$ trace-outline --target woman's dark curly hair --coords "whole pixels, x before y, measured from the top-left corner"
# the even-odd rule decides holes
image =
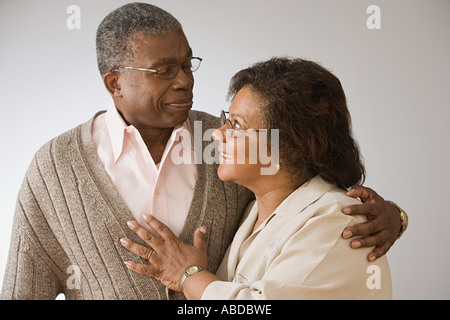
[[[273,58],[267,61],[258,63],[246,69],[240,71],[232,78],[229,89],[228,97],[234,98],[238,91],[244,87],[250,88],[260,99],[261,118],[266,128],[279,130],[279,150],[280,164],[293,178],[293,183],[298,186],[319,174],[326,181],[333,183],[342,188],[347,188],[355,184],[364,182],[365,176],[365,170],[357,143],[352,136],[351,120],[344,92],[338,78],[317,63],[301,59],[279,58]]]

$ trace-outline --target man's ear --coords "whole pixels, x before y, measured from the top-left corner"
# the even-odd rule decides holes
[[[103,80],[104,84],[109,93],[113,96],[117,97],[121,96],[121,87],[119,83],[119,75],[113,72],[108,72],[104,75]]]

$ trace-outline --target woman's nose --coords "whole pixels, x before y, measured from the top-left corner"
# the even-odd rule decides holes
[[[225,124],[220,127],[214,130],[212,134],[212,139],[219,142],[225,143],[226,141],[226,136],[225,134],[226,126]]]

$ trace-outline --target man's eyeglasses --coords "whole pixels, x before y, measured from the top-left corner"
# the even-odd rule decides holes
[[[169,65],[161,68],[155,69],[150,69],[135,67],[118,66],[114,67],[111,71],[115,71],[119,69],[134,70],[144,71],[153,73],[158,75],[159,78],[163,80],[169,80],[173,79],[177,76],[180,66],[186,74],[190,74],[198,70],[202,62],[202,58],[197,57],[193,57],[184,61],[183,63],[175,65]]]
[[[235,136],[237,137],[243,135],[241,134],[246,134],[250,132],[257,132],[261,130],[267,130],[265,129],[249,129],[245,130],[241,128],[236,128],[226,116],[229,112],[223,111],[222,109],[220,116],[221,126],[226,125],[226,136],[230,138],[234,137]]]

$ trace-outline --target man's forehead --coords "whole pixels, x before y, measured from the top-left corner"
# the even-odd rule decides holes
[[[184,35],[183,31],[170,32],[160,36],[156,36],[144,31],[139,31],[132,35],[130,43],[134,52],[134,56],[148,61],[151,60],[152,64],[162,65],[179,63],[181,59],[186,59],[192,56],[192,51]],[[178,37],[174,37],[170,35],[177,34],[178,32]],[[160,42],[157,45],[154,41]],[[163,43],[166,39],[168,43]]]
[[[171,56],[173,57],[160,57],[154,60],[154,63],[159,65],[174,64],[178,63],[180,62],[178,57],[177,57]],[[190,47],[188,51],[183,58],[187,58],[185,59],[192,57],[192,50]]]

